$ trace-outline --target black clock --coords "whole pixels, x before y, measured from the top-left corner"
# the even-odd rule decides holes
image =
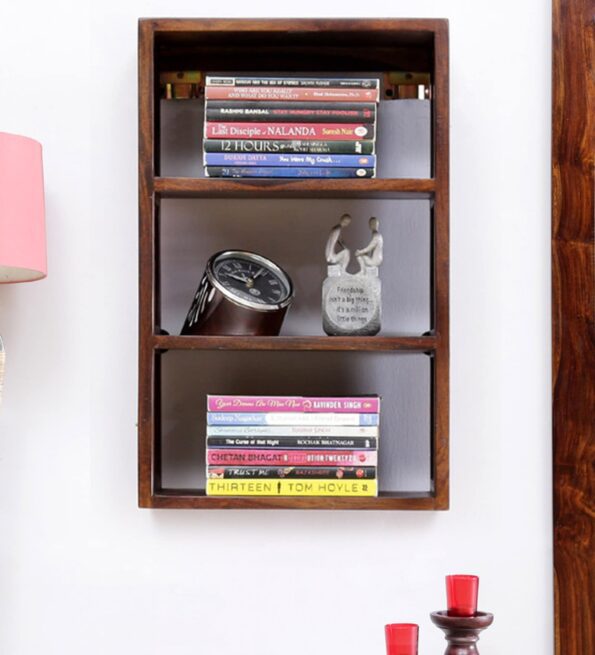
[[[258,254],[237,250],[227,250],[213,255],[209,260],[181,332],[185,335],[252,335],[257,336],[278,335],[285,315],[293,297],[293,285],[288,275],[275,263]]]

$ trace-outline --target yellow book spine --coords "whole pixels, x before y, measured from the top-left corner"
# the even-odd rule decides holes
[[[208,479],[206,492],[208,496],[337,496],[358,497],[377,496],[377,480],[316,480],[274,479],[258,480]]]

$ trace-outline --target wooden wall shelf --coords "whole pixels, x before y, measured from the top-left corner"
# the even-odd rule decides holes
[[[139,395],[139,506],[150,508],[243,509],[324,509],[445,510],[449,502],[449,251],[448,22],[440,19],[351,20],[303,19],[143,19],[139,21],[139,209],[140,241]],[[162,361],[174,350],[178,357],[206,357],[205,351],[253,351],[277,353],[266,357],[286,357],[283,352],[339,353],[336,357],[399,357],[412,353],[430,355],[430,490],[404,493],[382,489],[378,498],[226,498],[206,497],[203,489],[172,489],[162,481]],[[196,337],[169,335],[161,327],[161,261],[160,250],[161,200],[170,198],[205,199],[277,198],[282,199],[427,199],[431,218],[431,331],[425,336],[328,337],[322,336],[238,337]],[[429,73],[431,81],[431,174],[423,179],[397,178],[314,180],[249,180],[172,177],[161,172],[161,114],[158,84],[159,72],[178,70],[223,71],[265,71],[377,72],[404,71]]]

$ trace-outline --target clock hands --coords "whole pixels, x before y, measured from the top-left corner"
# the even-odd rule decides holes
[[[225,272],[225,275],[232,278],[236,280],[247,284],[249,278],[244,277],[240,277],[240,276],[233,273]]]

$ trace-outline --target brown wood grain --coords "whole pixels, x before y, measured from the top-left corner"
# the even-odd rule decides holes
[[[310,20],[258,19],[142,19],[139,24],[139,191],[140,225],[139,368],[139,503],[141,507],[186,508],[411,509],[432,510],[448,508],[449,354],[449,271],[448,22],[441,19]],[[377,498],[207,498],[201,490],[161,490],[160,451],[161,360],[169,349],[183,350],[360,351],[383,352],[397,357],[400,351],[427,352],[432,358],[432,491],[415,493],[383,493]],[[160,297],[159,227],[161,198],[422,198],[432,201],[432,335],[419,337],[380,336],[371,338],[329,337],[181,337],[161,334],[159,313]],[[159,104],[156,92],[156,71],[187,69],[269,70],[273,60],[277,71],[318,70],[345,72],[402,70],[430,72],[434,81],[433,98],[432,140],[434,177],[430,179],[317,180],[232,180],[159,177]]]
[[[385,179],[379,178],[355,180],[347,179],[306,179],[302,180],[280,179],[237,179],[205,178],[155,178],[154,183],[155,192],[162,198],[229,198],[233,197],[274,198],[322,198],[326,197],[387,198],[396,198],[431,199],[436,187],[434,179]]]
[[[553,0],[553,100],[552,123],[552,298],[554,530],[555,638],[557,655],[584,655],[595,652],[594,625],[595,571],[595,498],[594,494],[595,430],[595,299],[593,282],[595,278],[593,157],[595,142],[595,84],[592,71],[595,60],[593,20],[595,4],[588,0]]]
[[[303,351],[403,351],[426,352],[434,351],[437,346],[437,339],[433,336],[409,337],[376,336],[370,337],[312,336],[281,336],[265,337],[251,336],[247,337],[229,336],[197,336],[155,335],[153,341],[156,350],[248,350]]]
[[[437,505],[436,499],[432,494],[424,492],[414,493],[382,493],[377,497],[364,497],[360,498],[342,497],[222,497],[206,496],[203,490],[161,489],[152,497],[152,506],[158,508],[203,509],[283,509],[384,510],[429,510],[440,509]]]

